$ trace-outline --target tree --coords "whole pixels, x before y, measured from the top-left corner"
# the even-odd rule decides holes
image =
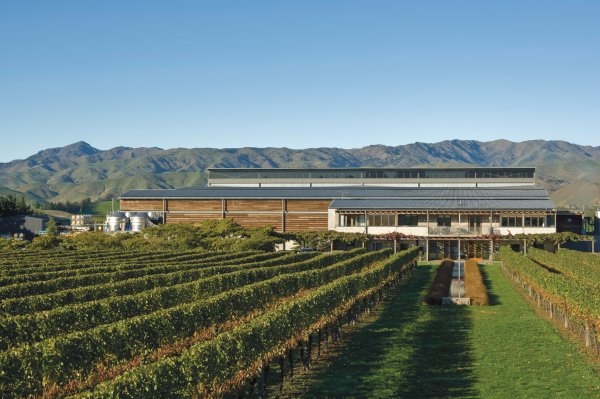
[[[50,237],[58,237],[58,231],[56,223],[54,219],[55,218],[50,217],[46,227],[46,235]]]

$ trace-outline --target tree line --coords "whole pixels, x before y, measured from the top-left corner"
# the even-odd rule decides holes
[[[73,214],[77,214],[82,213],[91,206],[92,202],[91,198],[87,197],[78,202],[73,202],[69,201],[63,202],[49,202],[42,204],[38,208],[48,210],[57,210],[62,211]]]
[[[34,212],[33,208],[30,207],[23,196],[18,197],[14,195],[10,194],[5,196],[0,194],[0,218],[18,215],[32,215]]]

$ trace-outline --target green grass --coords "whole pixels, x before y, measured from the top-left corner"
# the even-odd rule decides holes
[[[112,212],[112,206],[111,201],[100,201],[98,202],[93,202],[89,207],[84,210],[84,213],[91,214],[96,216],[100,216],[104,217],[105,215]],[[117,211],[120,209],[120,201],[116,199],[114,201],[114,210]]]
[[[600,398],[600,375],[584,358],[575,344],[565,339],[547,322],[538,316],[502,273],[498,265],[483,266],[493,306],[483,307],[434,307],[420,304],[420,298],[424,295],[435,272],[435,266],[420,266],[396,297],[389,301],[378,319],[361,327],[342,350],[340,355],[325,368],[310,376],[308,392],[304,397],[425,398]]]

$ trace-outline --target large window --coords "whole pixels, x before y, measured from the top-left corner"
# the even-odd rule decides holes
[[[501,226],[504,227],[522,227],[523,218],[520,216],[504,216],[502,217],[501,218]]]
[[[437,218],[437,226],[440,227],[451,227],[451,215],[438,215]]]
[[[339,227],[365,227],[365,214],[339,214]]]
[[[546,218],[545,216],[539,217],[530,217],[526,216],[524,219],[524,226],[527,227],[545,227],[546,223]]]
[[[392,214],[384,214],[380,215],[374,214],[370,214],[372,215],[368,215],[368,225],[371,226],[395,226],[395,221],[396,215]]]
[[[418,226],[418,215],[405,215],[401,214],[399,215],[398,216],[398,225],[401,226]]]

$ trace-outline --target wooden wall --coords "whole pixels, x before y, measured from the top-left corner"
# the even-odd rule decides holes
[[[120,205],[120,209],[123,211],[163,211],[163,200],[121,200]]]
[[[262,199],[170,199],[165,201],[166,217],[166,223],[198,223],[210,219],[231,218],[237,223],[245,227],[273,226],[277,231],[297,231],[328,230],[328,208],[331,200],[323,199],[314,200],[302,199],[270,199],[266,200]],[[163,200],[141,200],[121,200],[121,209],[125,211],[163,211]]]
[[[221,211],[223,205],[221,200],[183,200],[174,199],[170,200],[167,200],[167,210],[170,211]]]

